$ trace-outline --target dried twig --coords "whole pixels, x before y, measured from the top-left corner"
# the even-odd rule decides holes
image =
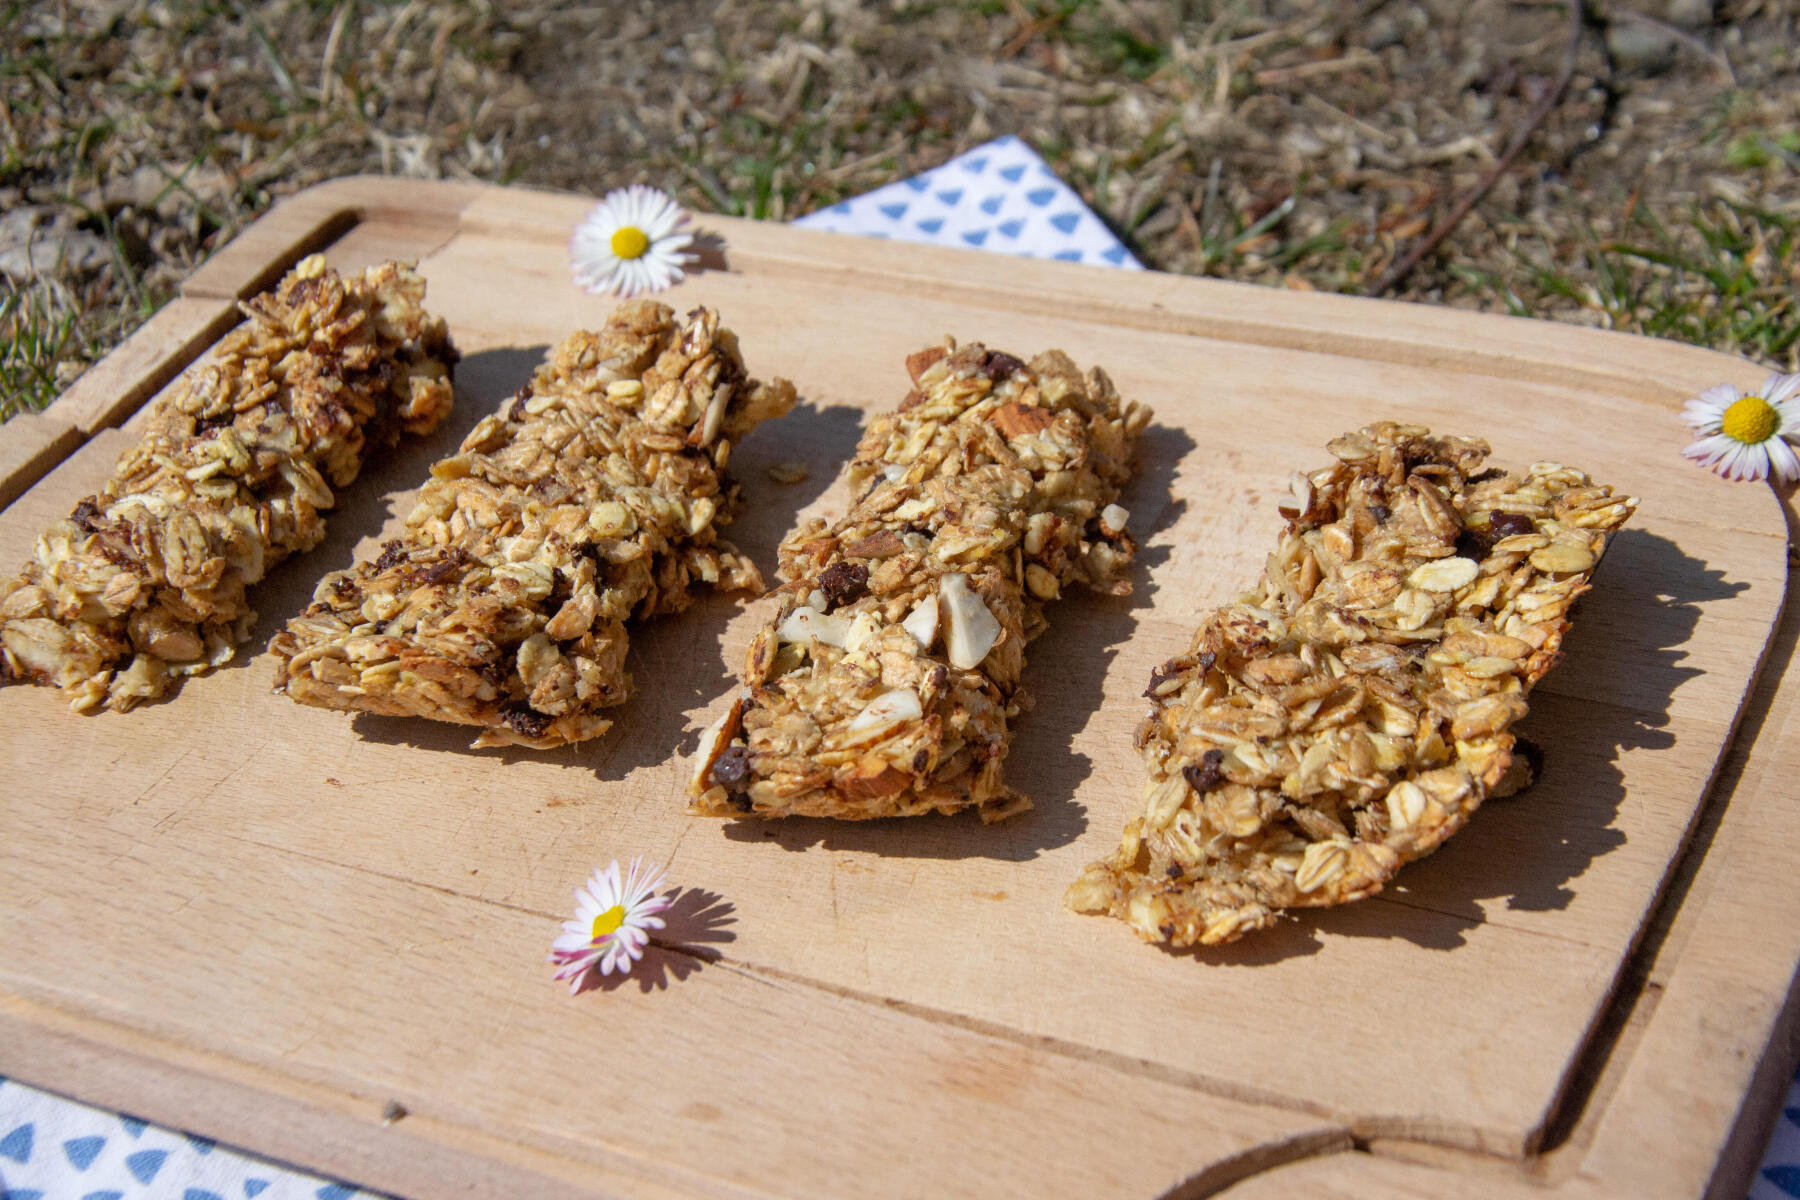
[[[1424,257],[1430,253],[1444,240],[1491,189],[1564,96],[1574,75],[1584,24],[1584,0],[1569,0],[1569,30],[1562,69],[1554,85],[1539,102],[1488,174],[1458,202],[1447,217],[1409,251],[1368,289],[1367,295],[1378,296],[1388,293],[1404,280]]]

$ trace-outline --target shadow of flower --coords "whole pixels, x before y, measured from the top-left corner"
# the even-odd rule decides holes
[[[635,981],[642,992],[664,990],[673,982],[680,982],[722,956],[716,946],[736,940],[736,934],[726,927],[735,923],[735,905],[718,893],[698,888],[683,888],[674,893],[670,907],[663,912],[664,928],[654,935],[643,956],[628,973],[601,975],[591,971],[575,994],[596,990],[611,992]]]

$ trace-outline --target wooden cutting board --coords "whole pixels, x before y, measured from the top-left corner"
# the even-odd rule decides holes
[[[1766,487],[1727,484],[1682,462],[1681,399],[1722,378],[1754,386],[1762,372],[1729,357],[1663,342],[1453,311],[891,244],[712,217],[707,265],[666,299],[718,307],[756,373],[795,380],[803,403],[733,454],[748,505],[730,536],[773,574],[774,545],[799,517],[843,511],[835,479],[867,416],[904,395],[903,355],[949,333],[1026,355],[1058,345],[1157,411],[1125,502],[1143,549],[1131,598],[1069,597],[1028,653],[1030,693],[1007,772],[1037,806],[1015,821],[717,823],[683,815],[683,759],[723,698],[762,606],[717,597],[633,634],[637,695],[604,739],[554,752],[472,751],[461,727],[304,709],[272,693],[266,638],[306,603],[315,580],[393,535],[426,466],[525,380],[547,346],[610,309],[569,284],[565,245],[584,200],[518,190],[352,178],[289,199],[211,260],[168,308],[46,412],[0,433],[0,564],[21,561],[39,529],[103,480],[144,403],[234,323],[235,304],[315,248],[340,267],[416,257],[464,355],[450,427],[366,473],[330,517],[330,539],[256,588],[261,623],[235,663],[136,713],[77,717],[41,688],[0,689],[0,1072],[403,1194],[1173,1196],[1475,1192],[1688,1196],[1743,1187],[1796,1050],[1789,990],[1800,955],[1794,689],[1780,687],[1795,635],[1779,622],[1789,574],[1785,515]],[[1230,948],[1170,954],[1059,903],[1076,872],[1113,848],[1142,778],[1130,741],[1149,668],[1183,647],[1206,610],[1256,578],[1291,471],[1324,464],[1326,440],[1383,416],[1487,438],[1504,465],[1556,456],[1640,497],[1528,718],[1549,764],[1534,789],[1485,808],[1465,832],[1375,900],[1296,918]],[[623,985],[570,998],[543,961],[575,887],[595,865],[639,853],[664,863],[685,892],[669,932],[686,950],[655,949]],[[782,486],[766,468],[797,459],[807,479]]]

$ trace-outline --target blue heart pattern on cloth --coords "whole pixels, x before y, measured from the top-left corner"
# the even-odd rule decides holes
[[[161,1129],[137,1118],[105,1112],[0,1077],[0,1200],[259,1200],[377,1200],[349,1184],[273,1166],[216,1144],[210,1137]]]
[[[142,1184],[148,1184],[161,1169],[168,1156],[168,1152],[163,1150],[144,1150],[128,1156],[125,1161],[127,1169]]]
[[[1142,266],[1107,227],[1025,142],[1011,135],[975,148],[935,168],[798,218],[793,224],[805,228],[1139,270]]]
[[[1790,1165],[1764,1167],[1761,1172],[1762,1178],[1773,1184],[1784,1194],[1791,1197],[1800,1197],[1800,1166]]]
[[[0,1139],[0,1155],[22,1165],[29,1162],[34,1144],[34,1124],[26,1123],[16,1127]]]

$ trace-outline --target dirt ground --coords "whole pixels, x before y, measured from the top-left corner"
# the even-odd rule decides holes
[[[1151,267],[1296,288],[1364,292],[1650,333],[1718,347],[1794,371],[1800,332],[1800,0],[1587,0],[1576,22],[1562,0],[1184,0],[779,0],[769,3],[669,0],[568,4],[347,0],[19,0],[0,8],[0,289],[0,412],[42,405],[167,299],[190,269],[281,195],[353,171],[513,182],[596,194],[635,181],[669,189],[691,208],[784,220],[923,169],[1004,132],[1032,143]],[[1382,278],[1527,133],[1521,152],[1464,220],[1395,287]]]

